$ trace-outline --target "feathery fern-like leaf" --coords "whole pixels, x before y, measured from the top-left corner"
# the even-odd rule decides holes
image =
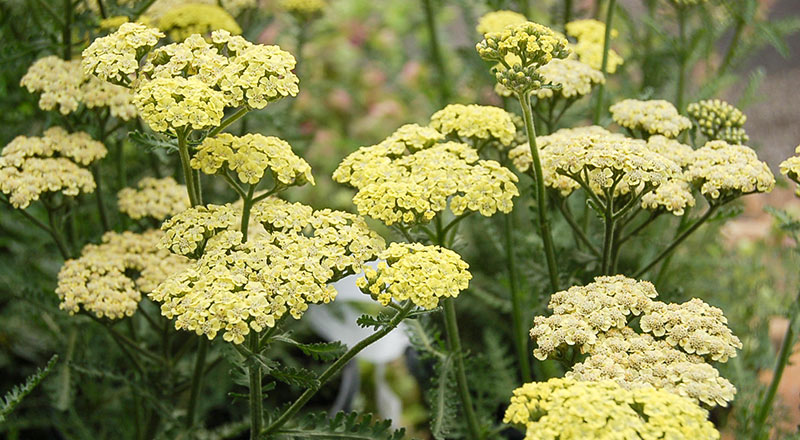
[[[325,413],[311,413],[300,419],[296,428],[282,429],[275,434],[275,438],[296,440],[307,439],[337,439],[360,440],[399,440],[405,437],[405,429],[395,430],[391,428],[391,421],[375,419],[371,414],[362,414],[355,412],[348,413],[340,412],[331,418]]]
[[[24,383],[13,387],[10,391],[5,394],[0,404],[0,423],[2,423],[5,419],[24,398],[46,377],[50,374],[58,359],[58,355],[54,354],[44,367],[39,369],[32,375],[28,377]]]

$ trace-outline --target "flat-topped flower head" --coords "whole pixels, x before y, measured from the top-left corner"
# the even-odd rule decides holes
[[[229,170],[235,172],[240,181],[250,184],[258,184],[268,171],[275,179],[275,184],[285,187],[296,185],[302,185],[309,182],[313,185],[314,181],[310,167],[306,161],[294,154],[289,143],[273,136],[265,136],[258,134],[249,134],[239,137],[224,133],[211,138],[207,138],[198,146],[196,155],[191,159],[191,166],[202,171],[207,174],[225,173]]]
[[[672,346],[680,347],[683,351],[700,356],[713,361],[725,362],[731,357],[736,357],[736,349],[742,349],[742,343],[731,331],[727,326],[727,320],[720,309],[709,305],[697,298],[681,304],[666,304],[659,302],[654,302],[652,308],[643,315],[640,321],[642,331],[650,333],[657,337],[662,337]]]
[[[292,205],[269,198],[268,207],[254,207],[254,212],[261,221],[273,223],[264,224],[266,232],[257,234],[246,242],[242,242],[242,233],[230,225],[216,230],[215,225],[198,232],[203,237],[203,254],[187,269],[170,277],[150,294],[150,298],[161,303],[161,314],[175,321],[175,328],[192,331],[212,339],[221,331],[225,340],[240,345],[251,330],[259,332],[274,325],[286,313],[299,320],[311,303],[328,303],[336,297],[336,291],[330,283],[348,275],[360,272],[364,262],[374,260],[384,248],[383,240],[367,227],[363,219],[351,214],[328,210],[317,211],[301,220],[302,225],[287,225],[285,215],[267,216],[276,208],[286,213],[298,208]]]
[[[647,193],[642,196],[641,203],[642,208],[653,211],[666,211],[678,216],[684,215],[686,207],[694,207],[696,201],[690,184],[682,178],[676,178],[667,180],[652,191]]]
[[[161,229],[164,233],[159,246],[179,255],[189,256],[196,255],[200,245],[220,231],[230,229],[239,224],[237,214],[230,204],[222,205],[214,205],[210,204],[205,206],[195,206],[183,211],[168,219],[162,224]]]
[[[118,84],[125,84],[129,82],[139,67],[139,63],[146,53],[155,46],[164,35],[159,30],[137,23],[125,23],[115,32],[107,36],[96,39],[82,53],[83,58],[82,65],[84,72],[88,75],[94,75],[103,80]]]
[[[646,145],[648,149],[665,157],[671,160],[684,169],[694,160],[694,151],[692,147],[682,143],[677,140],[661,135],[653,135],[648,137]]]
[[[172,177],[160,178],[146,177],[139,181],[136,188],[124,188],[118,192],[118,205],[120,212],[124,213],[133,219],[139,219],[147,217],[160,221],[177,214],[189,208],[190,204],[186,187],[177,183]]]
[[[749,138],[743,127],[747,119],[743,112],[727,102],[717,99],[712,100],[704,100],[689,104],[686,109],[689,115],[694,121],[700,131],[705,135],[708,140],[722,140],[732,144],[744,144],[748,142]]]
[[[566,38],[547,27],[533,22],[526,22],[505,27],[502,31],[489,33],[484,36],[484,40],[477,44],[476,48],[480,56],[486,60],[501,63],[494,73],[498,83],[516,93],[526,93],[539,88],[545,83],[539,69],[553,59],[566,58],[569,54],[568,43]]]
[[[193,129],[197,130],[208,129],[219,125],[224,115],[225,101],[222,92],[213,89],[199,79],[193,77],[188,78],[176,77],[172,78],[158,78],[145,82],[135,90],[134,102],[142,118],[155,132],[177,132],[178,130]]]
[[[472,276],[468,271],[468,264],[461,259],[459,255],[448,249],[437,246],[427,246],[417,243],[393,243],[377,257],[382,260],[376,269],[366,268],[364,277],[356,280],[359,288],[385,306],[393,301],[398,302],[409,300],[420,308],[432,309],[437,307],[441,299],[457,297],[461,291],[466,289]]]
[[[430,126],[439,132],[457,141],[470,143],[474,147],[479,150],[490,144],[497,148],[502,149],[510,145],[515,140],[516,128],[511,114],[501,108],[492,106],[451,104],[433,114],[431,118]]]
[[[545,83],[551,85],[551,87],[537,89],[533,94],[540,99],[547,99],[555,97],[553,96],[569,99],[576,99],[581,97],[590,93],[593,86],[605,82],[605,78],[601,72],[582,62],[570,59],[554,59],[539,70],[539,72],[544,79]]]
[[[576,44],[570,46],[573,52],[581,62],[597,70],[601,70],[604,47],[605,27],[604,23],[594,19],[583,19],[570,22],[566,24],[566,33],[577,40]],[[613,74],[624,61],[622,57],[612,49],[609,49],[606,70],[607,73]],[[612,40],[617,37],[618,31],[612,28],[610,36]]]
[[[181,41],[194,34],[207,35],[213,31],[223,29],[235,35],[241,34],[241,29],[232,15],[221,7],[214,4],[207,4],[190,3],[170,9],[158,19],[158,28],[169,36],[173,41]]]
[[[614,122],[644,139],[651,135],[660,134],[670,138],[675,138],[683,131],[691,128],[691,120],[679,114],[677,109],[667,100],[652,100],[644,101],[632,99],[626,99],[611,106],[610,109]]]
[[[774,187],[775,179],[767,164],[759,160],[757,154],[751,148],[741,145],[732,145],[722,141],[710,141],[694,152],[694,160],[688,167],[685,174],[687,179],[700,189],[701,193],[713,203],[726,201],[742,195],[759,192],[770,192]]]
[[[703,439],[716,440],[721,437],[708,418],[708,412],[687,398],[649,387],[627,390],[610,380],[598,382],[583,382],[570,379],[553,378],[545,382],[532,382],[514,390],[510,405],[502,421],[523,427],[526,432],[525,440],[547,440],[556,439],[567,440],[590,439]]]
[[[567,290],[558,292],[552,295],[548,307],[553,313],[550,317],[536,316],[530,335],[537,344],[534,354],[536,358],[543,360],[569,346],[574,346],[585,353],[596,343],[598,334],[606,332],[613,328],[624,328],[629,320],[649,310],[657,293],[652,283],[645,281],[638,281],[618,275],[597,277],[594,282],[584,286],[573,286]]]
[[[589,356],[566,373],[566,377],[577,380],[598,382],[612,379],[625,389],[636,389],[650,386],[689,398],[700,404],[710,407],[719,405],[724,407],[735,398],[736,389],[728,380],[720,376],[718,371],[699,356],[685,353],[663,340],[657,340],[650,334],[639,334],[629,327],[614,329],[600,335]]]
[[[482,35],[493,32],[500,32],[510,25],[514,25],[524,23],[528,21],[526,17],[518,12],[507,10],[500,10],[489,12],[480,17],[477,24],[476,29],[479,34]]]
[[[132,102],[132,92],[126,88],[103,81],[92,75],[86,75],[81,67],[81,60],[65,61],[56,56],[48,56],[35,61],[22,78],[20,84],[28,89],[30,93],[40,92],[39,107],[43,110],[57,110],[64,115],[75,112],[82,103],[88,108],[108,107],[112,116],[125,120],[130,120],[136,116],[136,109]]]
[[[158,249],[157,245],[163,233],[157,230],[151,230],[142,233],[124,232],[106,232],[100,245],[88,244],[83,250],[79,258],[66,261],[58,275],[58,286],[55,290],[61,301],[59,307],[73,315],[82,309],[100,318],[117,319],[133,315],[137,309],[143,293],[150,293],[170,275],[184,269],[188,262],[185,258],[170,254],[167,250]]]
[[[24,209],[32,202],[38,200],[43,193],[60,193],[65,196],[74,197],[81,193],[92,193],[96,185],[91,172],[85,167],[102,158],[108,153],[104,145],[92,139],[89,134],[82,132],[70,134],[61,127],[52,127],[44,132],[43,137],[34,137],[18,136],[4,148],[0,157],[0,191],[8,195],[10,203],[16,208]]]
[[[795,151],[796,155],[787,159],[780,164],[780,172],[799,185],[800,185],[800,146],[798,146]],[[797,194],[800,195],[800,187],[798,187]]]

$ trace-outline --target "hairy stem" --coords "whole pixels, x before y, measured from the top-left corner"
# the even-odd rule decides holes
[[[607,11],[605,26],[605,30],[603,48],[603,55],[601,65],[601,73],[605,76],[607,72],[608,58],[610,45],[612,25],[613,18],[616,7],[616,0],[608,0]],[[604,106],[605,83],[602,83],[597,86],[597,97],[594,114],[593,115],[593,123],[598,125]]]
[[[190,164],[190,160],[186,138],[186,133],[181,130],[178,134],[179,151],[184,178],[191,205],[192,206],[196,206],[201,203],[199,199],[197,190],[195,186],[195,179]]]

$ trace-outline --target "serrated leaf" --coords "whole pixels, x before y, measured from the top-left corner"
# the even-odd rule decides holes
[[[361,440],[402,440],[405,435],[405,429],[393,430],[389,420],[374,419],[370,413],[362,414],[355,412],[348,413],[340,412],[330,418],[327,413],[312,413],[305,416],[299,421],[296,428],[281,429],[275,433],[274,438],[299,440],[304,439],[338,439]]]
[[[377,315],[364,314],[358,317],[356,322],[360,327],[365,328],[374,328],[376,331],[383,327],[387,326],[393,317],[392,315],[386,312],[382,312]]]
[[[320,384],[315,373],[309,370],[301,368],[297,368],[289,366],[282,366],[273,369],[269,372],[270,376],[286,384],[306,388],[314,389],[319,388]]]
[[[137,130],[135,131],[129,132],[128,136],[131,141],[152,150],[156,150],[161,149],[170,152],[177,152],[178,150],[177,140],[175,139],[159,133],[151,133]]]
[[[54,354],[44,367],[38,369],[33,375],[29,376],[23,384],[15,386],[5,394],[0,402],[0,423],[2,423],[5,419],[24,398],[34,390],[39,383],[51,373],[58,359],[58,355]]]
[[[347,347],[339,341],[314,343],[307,344],[296,341],[286,336],[278,336],[275,339],[292,345],[300,349],[305,355],[310,356],[315,360],[324,361],[331,361],[341,356],[347,351]]]

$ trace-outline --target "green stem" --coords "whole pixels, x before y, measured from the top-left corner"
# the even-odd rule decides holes
[[[243,200],[243,209],[241,223],[242,241],[243,243],[247,241],[249,222],[250,214],[253,204],[253,196],[256,186],[256,185],[251,184],[245,198]]]
[[[764,433],[766,421],[772,409],[773,402],[785,368],[791,355],[796,335],[794,329],[798,316],[798,304],[800,301],[800,292],[791,307],[791,314],[776,363],[771,381],[768,389],[762,401],[758,407],[755,417],[755,428],[753,438],[757,440],[766,440],[768,437],[768,431]]]
[[[409,300],[402,310],[396,313],[387,325],[359,342],[351,348],[320,375],[318,384],[323,385],[335,375],[354,357],[365,348],[383,337],[396,328],[403,319],[408,316],[414,305]],[[293,417],[317,392],[318,388],[309,388],[288,408],[274,421],[266,428],[262,434],[268,434],[273,433]]]
[[[678,111],[683,111],[683,105],[686,83],[687,54],[686,33],[686,15],[685,8],[679,6],[678,11],[679,41],[679,47],[678,64],[679,70],[676,100]]]
[[[526,383],[531,381],[531,376],[530,363],[528,353],[528,339],[523,321],[524,303],[518,284],[518,277],[513,250],[513,240],[512,233],[514,229],[513,211],[504,216],[505,224],[504,232],[505,234],[506,259],[511,292],[512,308],[512,317],[514,333],[514,340],[518,358],[522,381]]]
[[[718,76],[724,75],[731,66],[737,48],[747,22],[741,17],[737,17],[737,22],[732,39],[722,63],[719,69]]]
[[[522,107],[526,130],[533,161],[534,192],[536,197],[538,212],[538,221],[547,261],[548,271],[552,289],[554,292],[559,290],[558,284],[558,274],[556,264],[555,254],[548,216],[542,167],[536,142],[536,133],[533,121],[530,99],[528,93],[519,93],[517,96]]]
[[[72,24],[73,6],[72,0],[63,0],[64,10],[64,20],[62,30],[63,55],[63,59],[68,61],[72,59],[71,42],[71,35],[72,31],[71,28]]]
[[[50,227],[48,229],[52,237],[56,243],[63,258],[66,260],[71,258],[72,253],[64,240],[64,239],[59,230],[56,226],[56,222],[55,213],[51,208],[47,208],[48,214],[48,219]]]
[[[603,55],[601,65],[601,73],[605,76],[607,72],[608,59],[610,44],[613,18],[616,7],[616,0],[608,0],[607,11],[605,26],[605,30],[603,48]],[[604,106],[605,83],[602,83],[597,86],[597,97],[595,109],[593,116],[593,122],[596,126],[599,122]]]
[[[711,205],[705,214],[671,242],[669,246],[666,248],[657,256],[635,274],[634,278],[639,278],[660,261],[667,256],[671,254],[672,251],[690,235],[701,226],[704,222],[708,220],[714,212],[718,209],[719,205]]]
[[[186,427],[191,428],[193,427],[195,419],[198,398],[204,374],[206,360],[209,342],[205,336],[199,336],[198,349],[195,360],[194,370],[191,383],[190,394],[190,398],[187,409]]]
[[[463,354],[458,327],[454,302],[454,298],[448,298],[443,301],[446,330],[448,345],[455,357],[456,375],[459,394],[471,439],[480,439],[480,429],[469,392],[464,365]]]
[[[564,24],[563,28],[564,32],[566,29],[566,25],[571,21],[573,4],[572,6],[573,0],[564,0],[563,26]]]
[[[431,55],[432,61],[436,69],[438,78],[437,77],[436,85],[439,92],[440,106],[444,106],[449,102],[451,94],[450,88],[450,84],[446,68],[442,54],[436,26],[436,22],[432,4],[432,0],[422,0],[425,14],[427,28],[429,34]]]
[[[236,112],[232,115],[221,122],[219,126],[211,130],[207,135],[207,137],[214,137],[234,122],[242,117],[250,111],[247,107],[243,107]]]
[[[186,133],[182,131],[177,132],[179,151],[184,178],[186,184],[191,206],[196,206],[200,204],[193,174],[190,164],[190,159],[186,137]]]
[[[616,220],[613,215],[613,204],[614,200],[613,195],[613,188],[611,194],[607,194],[607,198],[605,218],[605,225],[604,238],[602,262],[601,268],[603,275],[609,275],[612,250],[613,248],[613,239],[615,232],[615,226]]]
[[[102,177],[100,174],[99,166],[93,165],[91,169],[96,185],[96,202],[101,221],[103,232],[105,232],[111,229],[107,213],[105,206],[103,194]]]
[[[597,257],[601,256],[599,249],[593,244],[586,234],[581,226],[580,226],[566,207],[567,199],[564,199],[562,203],[556,203],[556,205],[562,213],[562,215],[573,230],[580,241],[584,243],[589,248],[590,252]]]
[[[262,380],[262,372],[260,367],[257,362],[251,362],[248,370],[249,380],[249,399],[251,426],[250,435],[250,440],[256,440],[259,438],[263,424]],[[259,336],[257,332],[251,332],[249,339],[250,349],[254,354],[258,354],[259,350]]]

